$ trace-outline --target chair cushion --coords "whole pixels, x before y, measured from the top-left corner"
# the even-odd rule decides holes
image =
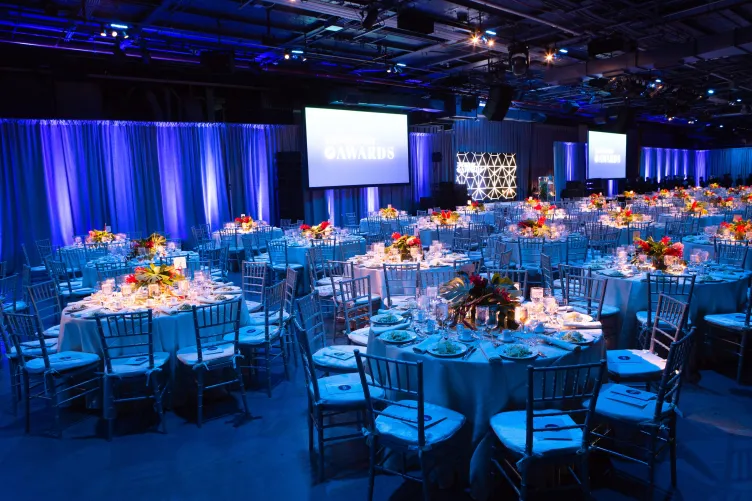
[[[526,410],[499,413],[493,416],[490,421],[492,429],[502,443],[507,449],[520,456],[524,454],[526,442]],[[575,453],[580,449],[582,440],[582,430],[575,428],[564,430],[548,432],[533,432],[532,454],[539,456],[546,455]],[[571,426],[576,424],[569,415],[547,416],[536,415],[533,419],[533,428],[543,428],[550,424],[557,426]],[[553,409],[540,411],[541,414],[559,412]]]
[[[725,314],[718,314],[706,315],[704,318],[705,322],[714,326],[728,329],[741,331],[744,330],[750,330],[752,327],[748,326],[745,326],[745,321],[746,313],[727,313]]]
[[[341,359],[334,356],[330,356],[330,352],[343,352],[351,355],[356,349],[363,353],[367,353],[366,348],[362,346],[346,345],[334,345],[322,348],[313,354],[312,358],[316,366],[326,370],[344,372],[352,372],[357,371],[357,367],[356,360],[354,355],[348,358]]]
[[[360,377],[359,373],[349,373],[319,378],[317,381],[319,390],[319,399],[318,404],[329,406],[348,406],[365,405],[365,399]],[[384,391],[380,388],[371,387],[370,392],[372,397],[379,398],[383,397]],[[313,382],[308,386],[311,396],[313,396]],[[372,382],[371,376],[367,376],[367,381]]]
[[[656,410],[657,397],[646,402],[635,398],[635,405],[615,400],[612,391],[617,390],[624,391],[632,389],[627,386],[612,383],[602,385],[595,409],[595,413],[601,416],[616,420],[638,423],[652,421]],[[675,404],[664,403],[662,410],[661,416],[665,416],[675,410]],[[589,405],[589,400],[582,403],[585,406]]]
[[[27,309],[28,305],[25,301],[21,300],[17,300],[15,303],[15,311],[22,311]],[[13,312],[13,305],[12,301],[7,303],[3,303],[3,311],[8,312]]]
[[[263,305],[260,303],[255,301],[247,300],[245,302],[249,313],[256,312],[262,309]]]
[[[41,346],[38,341],[29,341],[22,343],[22,354],[29,356],[42,356],[42,351]],[[45,344],[48,355],[56,353],[58,348],[58,341],[55,339],[45,339]],[[15,346],[11,346],[9,353],[9,357],[15,357],[17,352]]]
[[[327,277],[316,280],[316,285],[323,286],[331,286],[332,280],[332,278],[335,284],[340,282],[344,280],[344,278],[342,277]]]
[[[133,377],[146,374],[149,366],[148,357],[142,357],[147,359],[139,365],[133,356],[132,358],[119,358],[112,361],[112,374],[120,376]],[[154,366],[155,368],[164,366],[170,358],[170,354],[165,352],[154,352]]]
[[[259,312],[251,313],[250,318],[249,325],[253,326],[264,325],[265,323],[265,312],[261,311]],[[269,319],[270,324],[279,321],[279,313],[270,316]],[[283,322],[287,322],[290,318],[290,314],[287,312],[283,312]]]
[[[65,288],[60,291],[61,296],[66,297],[78,297],[87,296],[95,293],[97,291],[92,288],[73,288],[72,292]]]
[[[334,292],[332,286],[330,285],[320,285],[315,287],[315,289],[318,293],[320,297],[325,298],[330,298],[334,296]]]
[[[99,355],[83,352],[65,351],[49,355],[49,359],[51,368],[59,372],[75,369],[99,363],[100,359]],[[31,373],[41,373],[45,371],[44,360],[41,358],[35,358],[26,363],[27,370]]]
[[[301,270],[304,268],[303,265],[296,263],[289,263],[288,266],[283,265],[285,264],[274,264],[271,268],[275,271],[285,271],[288,267],[291,268],[295,270]]]
[[[370,327],[364,327],[351,332],[348,334],[348,338],[354,345],[363,346],[367,346],[369,337]]]
[[[244,326],[239,329],[239,343],[247,345],[260,345],[266,342],[265,326],[260,326]],[[279,337],[279,328],[275,327],[270,329],[269,341],[271,342],[275,340]],[[230,333],[225,335],[223,339],[229,341],[234,341],[234,333]]]
[[[646,350],[624,349],[626,350],[608,350],[606,354],[609,374],[624,379],[644,380],[660,378],[667,361]]]
[[[417,421],[417,402],[412,400],[402,400],[398,403],[409,406],[408,408],[397,405],[390,405],[383,410],[384,414],[378,416],[375,421],[377,431],[383,437],[409,444],[418,444],[418,429],[416,425],[410,424],[388,416],[396,416]],[[462,414],[443,407],[425,402],[424,407],[424,420],[426,426],[430,426],[425,429],[426,444],[433,444],[444,441],[454,435],[464,424],[465,418]],[[430,427],[432,422],[438,423]]]
[[[225,359],[235,354],[234,346],[231,342],[226,344],[209,347],[214,349],[203,348],[203,352],[202,354],[203,360],[207,362]],[[197,346],[194,345],[178,350],[177,357],[179,361],[187,365],[192,366],[198,363],[198,357]]]
[[[55,325],[50,327],[43,332],[43,336],[51,338],[55,338],[59,337],[60,326],[59,325]]]
[[[371,294],[371,300],[372,304],[375,301],[381,302],[381,296],[377,294]],[[357,305],[366,305],[368,301],[367,302],[366,298],[360,298],[362,299],[358,299],[355,303]]]
[[[616,315],[620,312],[619,308],[615,306],[603,304],[601,311],[601,318]],[[574,310],[582,313],[586,312],[587,307],[586,303],[576,301],[569,304]],[[590,309],[595,312],[594,306]]]

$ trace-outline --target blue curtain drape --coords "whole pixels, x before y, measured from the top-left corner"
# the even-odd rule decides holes
[[[730,173],[734,180],[739,177],[745,180],[752,172],[752,148],[728,148],[730,149],[706,150],[706,179],[713,177],[722,177],[726,173]]]
[[[0,260],[7,260],[15,270],[21,265],[20,243],[25,242],[35,256],[34,240],[50,238],[55,246],[70,243],[74,236],[110,224],[116,233],[140,230],[165,232],[176,238],[189,239],[191,226],[208,222],[215,228],[243,212],[273,222],[277,215],[275,152],[299,150],[298,128],[291,126],[83,121],[1,120],[0,125],[0,172],[3,176],[2,199],[0,203]]]
[[[683,178],[694,177],[697,181],[696,170],[696,150],[665,148],[644,147],[641,149],[640,170],[640,175],[645,178],[651,178],[655,177],[659,182],[664,178],[670,176]]]
[[[568,142],[554,142],[553,152],[554,174],[554,181],[557,192],[557,198],[559,198],[561,192],[566,186],[566,181],[584,181],[586,169],[586,143]]]

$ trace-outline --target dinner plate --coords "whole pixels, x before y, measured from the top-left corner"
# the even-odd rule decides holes
[[[441,353],[437,351],[438,342],[435,344],[430,346],[426,351],[432,355],[436,357],[443,358],[454,358],[459,357],[465,354],[469,348],[467,345],[460,343],[453,343],[453,345],[460,349],[458,352],[449,354],[447,353]]]
[[[580,345],[585,345],[589,344],[593,342],[595,338],[591,335],[580,331],[577,331],[583,336],[584,340],[581,342],[571,341],[563,339],[563,336],[572,331],[563,331],[558,333],[554,337],[558,340],[573,344]]]
[[[531,360],[537,358],[537,353],[533,352],[531,355],[523,357],[515,357],[507,355],[506,353],[509,347],[514,346],[510,344],[510,345],[503,346],[498,349],[497,352],[501,358],[509,360]]]
[[[403,330],[393,330],[380,335],[379,338],[383,341],[390,344],[401,344],[409,342],[414,340],[417,338],[417,334],[415,332]],[[395,339],[397,334],[404,334],[404,336],[397,339]]]
[[[401,323],[405,320],[398,315],[391,314],[378,314],[380,315],[375,315],[371,317],[371,323],[379,326],[383,326],[396,325]],[[394,321],[385,321],[390,316],[394,317]]]
[[[575,312],[568,312],[561,315],[562,320],[567,323],[577,323],[592,322],[594,318],[590,315],[588,315],[583,313]],[[575,313],[580,316],[579,318],[573,317]]]

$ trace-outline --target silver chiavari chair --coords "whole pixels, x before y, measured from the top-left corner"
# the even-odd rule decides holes
[[[660,295],[665,295],[681,301],[690,306],[694,290],[696,275],[670,275],[664,274],[658,275],[649,273],[646,275],[647,287],[647,310],[638,311],[635,315],[640,328],[638,335],[638,340],[639,346],[646,348],[650,333],[654,323],[654,314],[657,310]]]
[[[27,292],[32,305],[33,311],[42,327],[45,336],[54,340],[56,346],[62,318],[62,302],[54,281],[47,281],[27,286]]]
[[[748,337],[752,329],[750,318],[752,310],[752,301],[746,300],[745,313],[726,313],[705,315],[704,320],[706,324],[706,343],[711,350],[716,350],[718,341],[722,344],[721,349],[729,352],[738,358],[736,377],[737,384],[741,384],[746,353],[749,345]]]
[[[112,439],[116,413],[115,408],[118,403],[140,400],[150,400],[154,402],[154,407],[160,418],[163,433],[167,433],[162,402],[170,381],[169,372],[163,372],[164,365],[169,365],[170,354],[166,352],[156,352],[154,347],[152,309],[144,311],[95,316],[104,359],[103,384],[104,393],[103,414],[108,424],[107,431],[108,440]]]
[[[420,271],[420,263],[400,264],[385,264],[383,266],[385,285],[387,295],[386,302],[387,307],[391,308],[398,307],[404,307],[410,300],[414,300],[416,296],[418,275]]]
[[[363,347],[367,346],[370,329],[370,319],[373,313],[372,306],[371,285],[369,276],[338,282],[338,291],[339,301],[343,308],[345,330],[345,334],[351,344],[357,345]]]
[[[568,305],[574,308],[574,310],[592,316],[595,321],[600,321],[603,309],[603,305],[607,284],[607,280],[603,278],[581,275],[577,275],[568,272],[563,275],[563,293]]]
[[[49,271],[50,275],[56,286],[61,297],[67,301],[80,299],[96,292],[94,288],[86,288],[82,287],[81,282],[77,281],[71,280],[67,265],[62,261],[55,260],[50,258],[46,262],[46,267]]]
[[[490,425],[500,446],[500,452],[491,461],[517,492],[519,500],[528,500],[534,488],[537,495],[542,490],[537,482],[530,481],[530,471],[545,466],[553,466],[558,472],[550,476],[560,478],[560,469],[568,470],[585,498],[590,498],[589,465],[589,455],[591,448],[590,434],[592,430],[593,418],[607,364],[603,360],[598,363],[547,367],[527,367],[527,401],[526,410],[500,412],[491,418]]]
[[[488,280],[491,281],[494,275],[498,275],[502,278],[506,278],[512,281],[513,284],[516,284],[516,288],[520,291],[522,300],[529,296],[528,291],[528,271],[523,269],[511,268],[496,268],[487,270],[486,275]]]
[[[243,299],[249,312],[252,313],[260,310],[263,306],[263,301],[268,271],[266,263],[261,263],[244,261],[241,266],[241,285],[243,293]]]
[[[747,258],[749,247],[747,241],[723,241],[716,239],[714,243],[715,251],[715,259],[718,264],[723,264],[738,267],[743,269]]]
[[[112,278],[115,281],[116,285],[120,285],[120,282],[123,276],[127,275],[133,272],[134,267],[133,266],[123,262],[96,262],[95,267],[97,271],[97,275],[98,281],[102,282]]]
[[[419,291],[421,296],[426,295],[428,287],[436,287],[437,291],[441,285],[443,285],[457,276],[454,269],[440,268],[428,270],[423,269],[418,272],[417,278]]]
[[[0,305],[3,311],[7,313],[25,312],[28,308],[28,304],[23,300],[18,298],[18,274],[14,274],[0,279]]]

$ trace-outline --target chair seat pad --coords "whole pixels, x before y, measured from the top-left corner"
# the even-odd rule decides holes
[[[37,266],[31,266],[30,269],[31,273],[39,273],[39,274],[47,272],[46,267],[43,265],[39,265]]]
[[[333,352],[343,352],[352,354],[356,349],[363,353],[367,353],[367,349],[363,346],[345,345],[334,345],[319,349],[311,356],[316,366],[327,370],[331,370],[343,372],[352,372],[357,371],[357,366],[355,356],[343,359],[338,358],[334,356],[329,356]]]
[[[248,300],[245,301],[247,308],[250,314],[251,313],[256,312],[262,309],[263,305],[259,302]]]
[[[363,346],[367,346],[369,337],[370,327],[364,327],[351,332],[348,334],[348,338],[354,345]]]
[[[319,397],[320,399],[317,403],[321,405],[336,407],[350,407],[354,406],[365,405],[365,399],[362,385],[359,373],[350,373],[318,378]],[[385,392],[380,388],[370,387],[371,396],[377,398],[382,398]],[[311,383],[308,388],[311,395],[313,398],[313,384]],[[367,376],[367,381],[372,382],[371,376]]]
[[[652,421],[654,417],[656,409],[657,398],[646,402],[637,399],[634,405],[628,403],[624,403],[613,399],[612,390],[620,389],[621,391],[628,390],[628,386],[613,383],[603,384],[596,403],[595,412],[598,415],[620,421],[625,421],[635,423],[639,423]],[[675,404],[664,403],[661,414],[662,418],[675,410]],[[584,401],[583,406],[587,407],[590,401]]]
[[[42,356],[42,348],[38,341],[29,341],[22,344],[22,354],[29,356]],[[56,339],[45,339],[45,344],[48,355],[56,353],[58,349],[58,343]],[[11,346],[8,356],[12,358],[16,357],[17,351],[15,346]]]
[[[73,296],[74,297],[85,296],[93,294],[97,291],[92,288],[74,288],[71,292],[67,289],[63,289],[60,296],[67,297]]]
[[[239,344],[248,345],[263,345],[266,341],[266,335],[264,325],[260,326],[244,326],[239,329]],[[279,338],[280,329],[277,327],[270,326],[269,341],[271,342]],[[234,333],[229,333],[222,339],[229,341],[234,341]]]
[[[320,285],[315,287],[315,289],[318,293],[320,297],[325,298],[331,298],[334,296],[334,292],[332,286],[330,285]]]
[[[665,367],[666,361],[658,356],[646,350],[626,349],[624,350],[608,350],[606,354],[609,374],[624,379],[644,380],[660,378]]]
[[[642,325],[647,325],[652,326],[654,319],[653,317],[649,322],[648,319],[648,314],[647,310],[645,310],[636,312],[635,316],[637,321]],[[659,322],[659,326],[663,328],[664,327],[672,327],[665,322]]]
[[[203,348],[202,358],[206,362],[221,361],[230,357],[235,354],[234,346],[231,342],[226,344],[218,345],[207,348]],[[185,365],[192,366],[198,364],[198,357],[197,346],[194,345],[178,350],[177,355],[178,360]]]
[[[55,326],[50,327],[43,332],[43,336],[51,338],[55,338],[59,337],[60,326],[59,325],[55,325]]]
[[[750,326],[745,326],[745,321],[746,313],[727,313],[725,314],[716,314],[706,315],[704,318],[705,322],[714,326],[728,329],[741,331],[752,329]]]
[[[99,355],[83,352],[65,351],[49,355],[50,367],[58,372],[75,369],[99,363],[100,359]],[[45,371],[44,360],[41,358],[35,358],[26,363],[27,370],[31,373],[42,373]]]
[[[296,263],[290,263],[287,267],[283,264],[276,264],[272,265],[272,269],[275,271],[285,271],[288,267],[290,268],[294,270],[301,270],[304,268],[303,265]]]
[[[265,325],[265,312],[259,311],[260,312],[251,313],[250,316],[249,325],[254,326],[261,326]],[[279,322],[279,313],[269,315],[269,321],[270,325],[275,322]],[[283,322],[287,322],[291,318],[289,312],[283,312]]]
[[[387,438],[408,444],[418,444],[418,428],[414,424],[417,420],[417,402],[412,400],[399,400],[400,404],[409,406],[409,408],[396,405],[391,405],[385,408],[382,415],[378,416],[375,421],[376,429],[382,438]],[[425,428],[426,444],[435,444],[451,438],[463,425],[466,419],[462,414],[443,407],[425,402],[424,407],[424,421],[426,426],[430,425],[432,421],[440,421],[436,425]],[[413,423],[409,424],[389,416],[389,415],[413,420]]]
[[[341,282],[345,279],[342,277],[326,277],[317,280],[315,285],[324,286],[331,286],[332,281],[336,284]]]
[[[25,301],[21,300],[17,300],[15,303],[15,311],[22,311],[27,309],[28,305]],[[7,303],[3,303],[3,311],[10,312],[14,311],[13,302],[9,302]]]
[[[134,363],[134,360],[127,358],[119,358],[112,361],[112,371],[110,374],[127,377],[134,377],[146,374],[149,368],[148,360],[141,364]],[[160,368],[164,366],[170,358],[170,354],[166,352],[154,352],[154,368]]]
[[[526,410],[504,412],[494,415],[490,421],[492,429],[501,442],[507,449],[520,456],[524,455],[526,442]],[[539,456],[559,454],[570,454],[575,453],[580,449],[582,440],[582,429],[573,428],[549,433],[541,432],[534,432],[532,450],[534,455]],[[550,424],[558,426],[571,426],[576,424],[569,415],[545,416],[538,414],[533,419],[533,428],[543,428]],[[539,411],[544,414],[549,412],[554,413],[559,411],[553,410]]]
[[[616,315],[620,312],[619,308],[615,306],[603,304],[601,311],[601,318]],[[574,310],[582,313],[586,313],[587,307],[586,303],[582,302],[573,302],[569,304]],[[594,307],[590,307],[594,314],[596,310]]]

